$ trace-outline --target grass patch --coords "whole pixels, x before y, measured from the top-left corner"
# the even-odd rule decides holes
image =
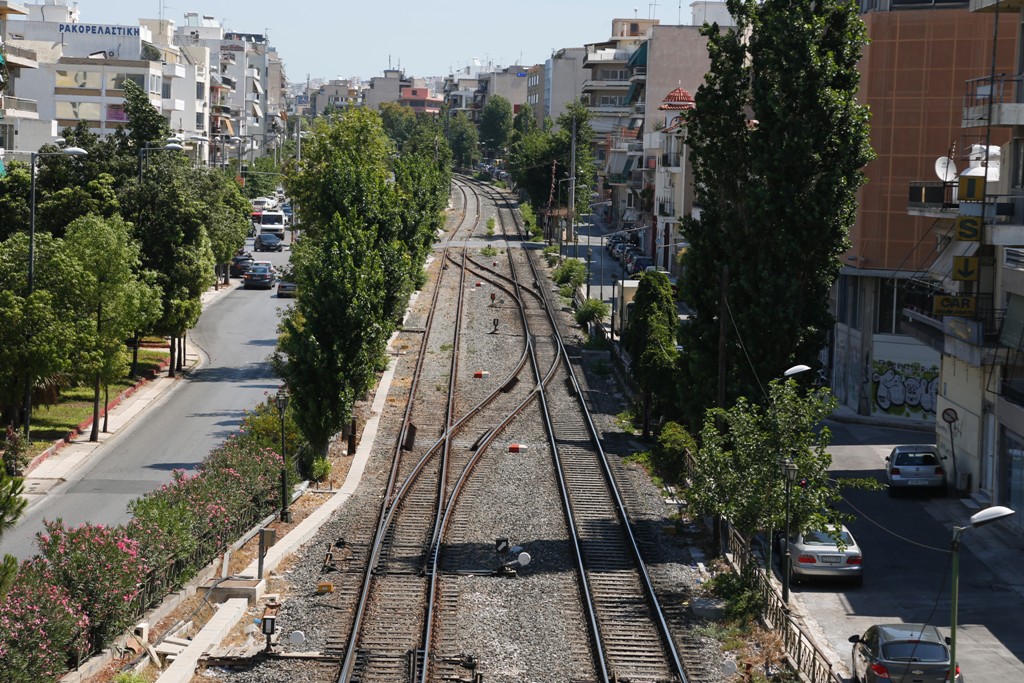
[[[486,230],[488,236],[493,236],[495,232],[495,227],[496,223],[495,218],[492,217],[487,219]]]
[[[631,408],[619,413],[616,417],[616,423],[621,430],[627,433],[635,435],[639,433],[638,429],[635,425],[636,419],[636,415],[633,409]]]
[[[445,343],[441,345],[440,350],[443,352],[448,352],[452,350],[453,348],[453,344],[451,343]]]
[[[609,341],[605,338],[591,334],[587,339],[584,345],[584,348],[592,350],[608,350],[610,345]],[[601,361],[606,363],[608,361]]]
[[[497,256],[499,252],[495,247],[491,246],[487,246],[481,249],[481,254],[486,257],[492,257]]]
[[[32,418],[32,442],[29,447],[29,456],[34,457],[50,446],[54,441],[65,438],[70,431],[92,416],[93,408],[93,392],[90,386],[76,386],[62,391],[56,403],[49,405],[33,405]],[[159,370],[159,366],[169,355],[165,344],[164,348],[156,349],[141,348],[139,352],[138,372],[140,377],[145,377]],[[109,397],[111,401],[123,391],[135,384],[137,381],[126,377],[109,385]]]

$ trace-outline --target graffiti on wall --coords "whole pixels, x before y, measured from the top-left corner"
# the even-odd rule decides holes
[[[901,417],[931,420],[935,417],[939,376],[939,369],[937,365],[927,366],[917,363],[903,363],[884,360],[872,362],[871,386],[872,390],[872,413],[893,417]]]

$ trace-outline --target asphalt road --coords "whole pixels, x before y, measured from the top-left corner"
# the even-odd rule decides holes
[[[23,559],[35,554],[35,534],[43,529],[42,520],[61,518],[68,527],[86,523],[113,525],[128,521],[127,503],[168,482],[174,469],[192,470],[215,447],[238,428],[245,413],[276,391],[280,383],[273,375],[267,359],[276,346],[277,309],[290,302],[276,298],[276,291],[238,289],[224,295],[204,311],[195,329],[189,333],[189,345],[199,350],[203,363],[199,369],[189,373],[148,410],[100,448],[94,454],[28,510],[15,527],[6,533],[0,543],[0,554],[9,553]],[[259,260],[269,260],[277,264],[287,263],[289,251],[253,254]]]
[[[848,490],[845,509],[858,517],[849,527],[864,552],[865,579],[863,588],[831,583],[801,583],[792,588],[800,610],[812,619],[849,669],[851,648],[848,638],[875,623],[928,623],[938,626],[944,635],[949,635],[951,604],[951,552],[952,523],[964,524],[972,512],[958,499],[912,495],[890,498],[885,491]],[[971,547],[970,530],[961,544],[957,654],[966,681],[1024,681],[1024,598],[980,560]],[[860,425],[832,423],[833,439],[833,471],[837,476],[882,478],[884,459],[895,444],[935,442],[933,434]]]

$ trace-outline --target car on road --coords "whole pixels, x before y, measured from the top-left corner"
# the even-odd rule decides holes
[[[885,469],[889,496],[895,496],[898,491],[904,489],[928,489],[944,495],[946,491],[946,474],[941,462],[941,458],[935,446],[923,444],[896,446],[886,459]]]
[[[644,256],[638,256],[629,264],[628,273],[631,277],[645,272],[655,265],[652,258]]]
[[[277,296],[280,298],[294,298],[296,295],[297,287],[295,283],[284,279],[280,279],[277,284]]]
[[[845,526],[841,526],[836,534],[835,529],[813,530],[792,535],[789,541],[790,565],[789,576],[791,583],[806,579],[827,578],[849,580],[859,587],[863,582],[863,570],[861,549],[850,532]],[[785,546],[781,544],[780,550],[784,552]]]
[[[255,238],[254,243],[254,250],[258,252],[265,251],[275,251],[279,252],[283,251],[284,243],[277,235],[270,233],[262,233]]]
[[[942,683],[950,680],[950,662],[949,639],[942,636],[935,626],[924,624],[880,624],[869,627],[862,635],[850,636],[849,641],[853,643],[852,662],[853,680],[859,683]],[[964,679],[957,664],[954,683],[963,683]]]
[[[250,269],[254,262],[252,256],[247,253],[234,256],[229,266],[229,277],[242,277]]]
[[[264,289],[272,289],[276,280],[275,272],[269,267],[265,265],[254,265],[243,275],[243,285],[245,289],[261,288]]]

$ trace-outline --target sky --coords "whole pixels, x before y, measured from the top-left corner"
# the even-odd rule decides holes
[[[474,58],[500,66],[542,64],[555,50],[609,39],[612,18],[658,18],[664,24],[690,23],[690,0],[664,0],[656,5],[636,0],[518,0],[514,2],[475,1],[441,2],[426,0],[188,0],[77,0],[80,23],[135,25],[140,18],[166,18],[182,26],[187,10],[215,17],[227,30],[246,33],[266,33],[284,62],[287,78],[294,83],[309,78],[346,78],[360,75],[365,81],[390,67],[403,69],[407,76],[444,76],[471,63]]]

